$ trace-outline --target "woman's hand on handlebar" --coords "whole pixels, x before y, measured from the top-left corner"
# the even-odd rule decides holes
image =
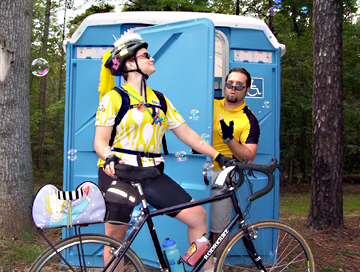
[[[225,170],[228,165],[229,167],[228,162],[232,160],[232,158],[228,157],[226,157],[220,153],[217,153],[219,154],[215,157],[215,161],[217,161],[224,171],[224,168]]]

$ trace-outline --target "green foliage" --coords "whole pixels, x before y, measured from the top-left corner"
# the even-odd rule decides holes
[[[210,12],[209,6],[209,2],[206,0],[133,0],[125,3],[124,10],[125,11],[182,11],[206,12]]]
[[[295,173],[302,176],[303,180],[308,181],[312,168],[312,102],[313,80],[312,21],[312,1],[304,1],[288,0],[282,2],[283,6],[274,17],[273,25],[274,32],[279,42],[286,45],[286,54],[282,57],[281,82],[281,108],[280,151],[282,163],[291,181]],[[343,1],[344,22],[343,27],[343,63],[344,103],[343,107],[344,129],[344,174],[358,173],[360,163],[359,153],[360,149],[359,124],[360,111],[357,106],[359,104],[360,78],[359,61],[360,53],[360,23],[353,24],[352,19],[356,11],[353,0]],[[301,6],[308,6],[308,14],[301,14]]]
[[[45,102],[46,100],[46,111],[45,116],[39,109],[39,91],[41,78],[31,74],[30,79],[30,114],[31,144],[33,161],[34,177],[35,180],[44,179],[48,182],[55,181],[62,179],[62,161],[63,139],[64,107],[65,80],[64,76],[65,66],[63,63],[65,62],[62,46],[62,26],[58,24],[56,14],[61,6],[53,0],[50,11],[50,19],[47,60],[50,66],[49,72],[46,76],[47,84]],[[45,0],[34,0],[33,26],[31,50],[31,60],[42,57],[42,40],[45,18]],[[46,128],[44,148],[45,160],[43,168],[39,169],[37,164],[39,121],[45,118],[45,124]]]
[[[91,5],[91,7],[89,8],[83,13],[77,16],[70,20],[67,24],[68,32],[67,36],[69,39],[72,35],[80,25],[84,19],[90,15],[97,13],[101,13],[112,12],[114,11],[115,6],[111,5],[104,3],[106,4],[101,3],[99,6]]]
[[[214,0],[211,5],[211,9],[216,13],[231,14],[235,14],[236,6],[234,1],[228,0]]]
[[[311,14],[301,14],[301,4],[295,1],[292,6],[284,5],[292,1],[283,1],[283,5],[279,12],[274,16],[273,25],[274,32],[279,42],[286,45],[286,53],[281,60],[282,64],[281,73],[281,116],[280,139],[280,155],[283,166],[290,182],[295,174],[301,174],[305,181],[309,181],[309,177],[311,172],[312,151],[312,84],[313,80],[312,53],[312,26],[309,22],[311,21]],[[308,10],[312,9],[309,1],[309,5]]]
[[[312,0],[305,0],[301,1],[293,0],[282,1],[282,6],[279,10],[274,17],[274,31],[275,35],[281,34],[285,35],[288,33],[296,34],[299,37],[303,35],[309,35],[309,31],[312,31],[311,27],[312,17]],[[307,8],[306,12],[304,12],[303,7]],[[313,36],[310,33],[311,41]],[[284,30],[291,31],[286,33]],[[296,38],[293,35],[292,38]]]
[[[358,21],[356,25],[349,22],[344,23],[343,34],[343,75],[344,115],[343,114],[344,122],[344,165],[345,173],[352,174],[357,174],[360,167],[360,160],[359,156],[360,152],[360,111],[359,107],[360,93],[360,22]]]

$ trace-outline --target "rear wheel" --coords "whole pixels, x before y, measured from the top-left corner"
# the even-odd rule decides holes
[[[69,237],[53,245],[56,250],[62,255],[66,262],[56,253],[54,249],[50,247],[43,252],[33,263],[29,270],[30,272],[39,271],[82,271],[93,272],[104,271],[103,249],[106,245],[106,250],[110,250],[110,256],[114,256],[114,251],[121,246],[122,243],[118,240],[104,235],[85,234],[80,236],[75,236]],[[146,272],[146,269],[139,257],[129,248],[124,257],[124,262],[121,261],[116,271],[137,272]]]
[[[245,234],[244,230],[239,230],[230,240],[221,254],[216,265],[216,271],[227,272],[273,271],[301,271],[311,272],[315,271],[315,265],[313,255],[307,242],[299,232],[287,224],[275,221],[260,221],[253,224],[248,225],[248,234]],[[262,268],[257,267],[252,260],[248,253],[250,246],[245,247],[244,243],[248,243],[250,239],[261,259]]]

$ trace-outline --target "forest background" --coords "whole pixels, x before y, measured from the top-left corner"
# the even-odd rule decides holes
[[[342,267],[352,269],[347,271],[360,271],[359,226],[358,192],[360,176],[359,163],[359,138],[360,42],[359,1],[351,0],[236,0],[232,1],[200,0],[115,0],[111,1],[89,0],[0,0],[0,56],[10,56],[9,63],[0,61],[0,69],[9,64],[7,79],[2,82],[4,74],[0,73],[1,150],[0,155],[3,166],[0,170],[0,233],[5,239],[0,240],[0,257],[16,262],[9,240],[17,243],[21,251],[29,252],[24,246],[23,231],[34,229],[30,209],[35,180],[35,191],[41,184],[50,183],[62,184],[63,163],[67,160],[67,150],[63,150],[65,100],[65,78],[66,64],[63,41],[69,38],[85,17],[93,13],[129,10],[174,10],[228,13],[260,18],[268,24],[280,43],[285,44],[288,52],[282,57],[281,102],[280,160],[289,182],[281,184],[281,205],[295,203],[289,207],[287,213],[280,212],[280,218],[302,230],[313,248],[318,266]],[[294,190],[298,194],[312,191],[310,213],[316,209],[322,217],[312,221],[321,223],[313,228],[305,228],[306,216],[294,216],[298,208],[303,206],[302,214],[306,214],[309,209],[308,194],[300,200],[290,192]],[[26,63],[39,58],[46,59],[50,66],[49,72],[44,76],[34,76]],[[29,127],[28,94],[30,77],[30,129]],[[344,191],[344,206],[342,199],[343,191],[341,187],[343,176],[347,186]],[[321,125],[324,132],[329,134],[319,135],[314,132]],[[346,226],[343,225],[342,206],[346,213]],[[318,85],[321,79],[325,79],[326,89]],[[31,31],[31,59],[28,43]],[[321,112],[314,123],[314,112]],[[31,155],[29,144],[29,128],[31,133]],[[21,257],[20,262],[32,262],[33,258],[27,261]],[[329,84],[328,77],[336,79]],[[327,76],[320,78],[319,71]],[[0,260],[0,272],[4,261]],[[20,268],[18,262],[12,267]],[[316,185],[323,186],[316,191]],[[10,271],[20,271],[9,267]],[[348,198],[349,193],[356,197]],[[341,256],[335,258],[333,253]],[[32,17],[32,33],[30,27]]]
[[[259,18],[267,23],[277,38],[279,42],[286,45],[286,53],[281,60],[281,108],[280,153],[281,163],[289,182],[310,182],[312,167],[312,105],[313,83],[313,57],[312,0],[285,0],[281,1],[265,0],[240,0],[236,1],[222,0],[211,1],[205,0],[190,1],[186,0],[133,0],[129,1],[75,0],[34,0],[31,59],[45,58],[51,67],[45,77],[30,76],[31,141],[34,181],[62,183],[63,161],[69,158],[63,156],[63,139],[65,96],[65,77],[66,63],[63,42],[71,36],[84,19],[91,14],[101,12],[137,10],[196,11],[235,14]],[[344,147],[343,160],[344,182],[360,182],[360,107],[358,107],[360,100],[360,34],[359,3],[354,0],[343,0],[343,141]],[[79,7],[87,6],[91,6],[84,12],[79,14]]]

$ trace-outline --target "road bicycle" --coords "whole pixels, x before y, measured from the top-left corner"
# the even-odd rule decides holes
[[[268,165],[258,165],[245,162],[232,161],[225,171],[221,172],[215,183],[223,185],[222,194],[183,204],[157,210],[150,211],[145,197],[141,202],[143,218],[123,242],[102,234],[82,234],[80,230],[81,226],[75,226],[76,234],[52,245],[48,248],[34,261],[29,271],[114,271],[115,267],[124,271],[135,271],[144,272],[149,269],[130,247],[135,238],[146,223],[148,227],[157,255],[161,271],[171,271],[165,255],[162,250],[154,226],[153,217],[212,202],[227,198],[231,198],[235,214],[216,241],[212,242],[208,249],[191,270],[193,272],[200,271],[202,267],[209,258],[213,258],[214,253],[221,245],[222,249],[215,265],[214,271],[220,272],[281,271],[315,271],[314,257],[308,243],[299,231],[287,224],[278,221],[270,220],[259,221],[247,224],[246,220],[248,209],[243,213],[240,207],[236,192],[240,186],[251,181],[247,177],[255,171],[264,173],[267,177],[268,181],[265,187],[247,197],[250,203],[271,191],[274,185],[274,172],[277,168],[282,176],[282,172],[276,157]],[[109,260],[103,261],[103,250],[109,250]],[[141,184],[132,184],[138,189],[140,194],[143,195]]]

